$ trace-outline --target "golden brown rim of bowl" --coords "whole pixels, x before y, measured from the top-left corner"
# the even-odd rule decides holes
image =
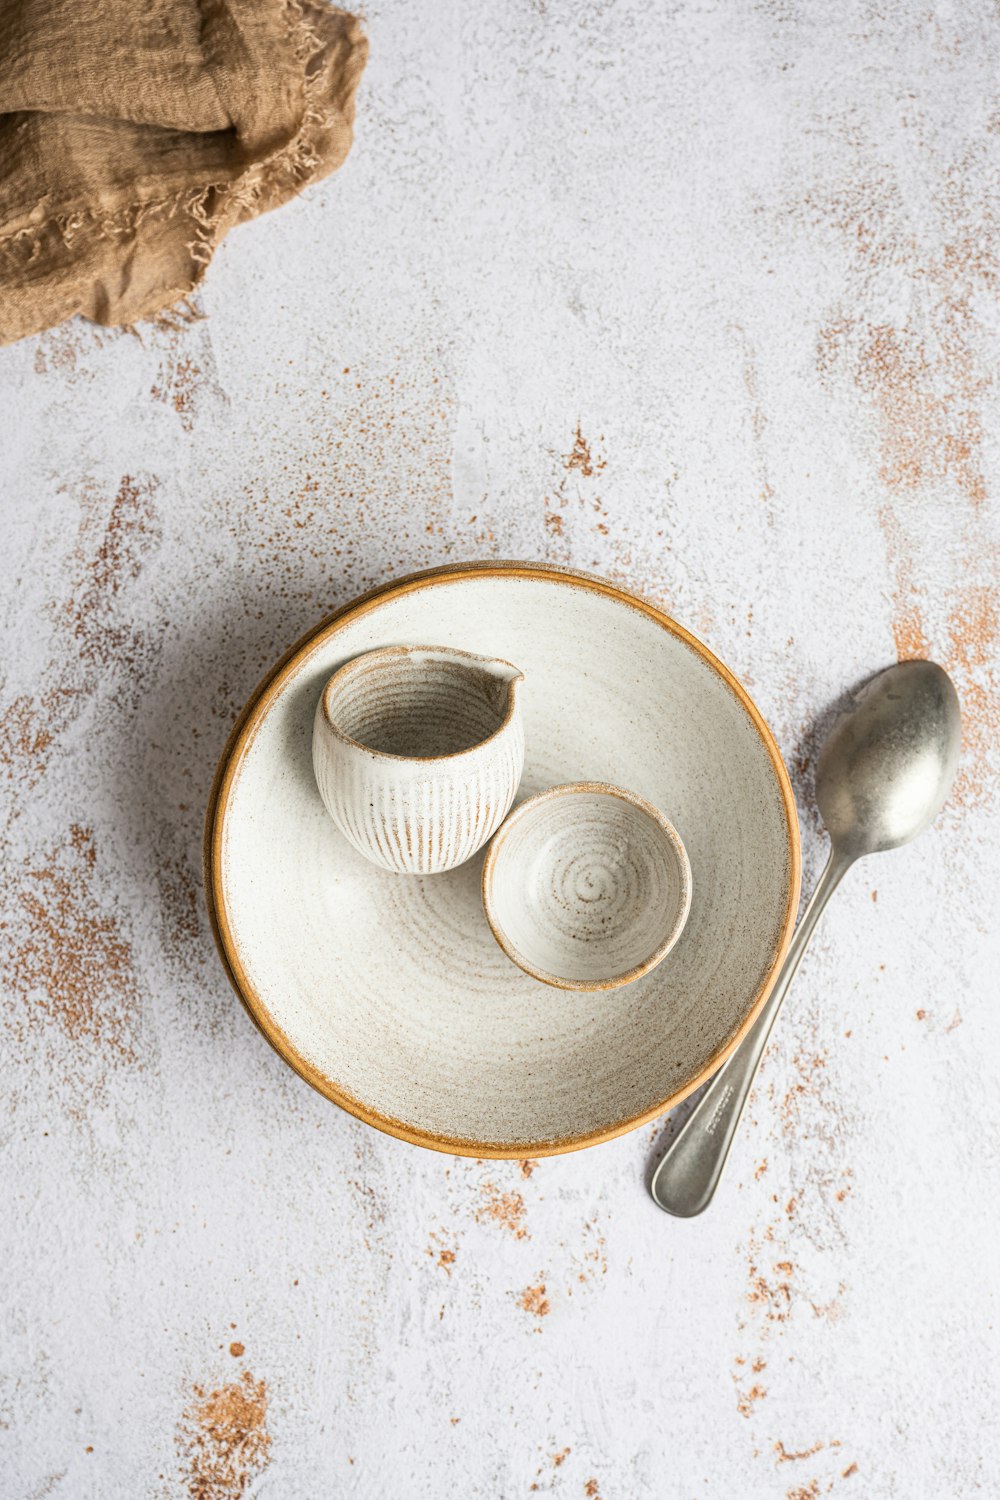
[[[535,794],[513,809],[489,842],[481,876],[481,901],[491,933],[508,959],[523,971],[543,983],[559,989],[578,992],[602,992],[623,987],[648,974],[667,956],[676,944],[686,923],[692,898],[692,882],[689,862],[683,842],[674,826],[659,809],[636,793],[609,783],[586,781],[555,785]],[[638,809],[657,827],[674,852],[681,878],[682,899],[670,927],[662,940],[643,961],[620,973],[596,980],[571,980],[534,966],[518,949],[501,924],[493,897],[496,863],[504,842],[518,822],[542,804],[562,796],[574,794],[618,799]]]
[[[204,835],[204,876],[206,899],[213,937],[228,978],[256,1026],[284,1061],[319,1093],[365,1123],[412,1144],[450,1154],[480,1158],[517,1159],[561,1154],[609,1141],[654,1120],[680,1103],[718,1070],[756,1020],[772,988],[791,941],[799,898],[801,863],[798,822],[790,780],[772,733],[742,684],[705,644],[654,604],[599,577],[553,564],[504,560],[452,564],[413,573],[375,587],[330,614],[294,643],[260,682],[235,723],[220,758],[209,796]],[[384,599],[472,577],[512,577],[577,586],[614,599],[640,612],[692,648],[724,682],[751,721],[772,764],[782,798],[788,842],[790,879],[781,934],[769,969],[742,1025],[694,1076],[649,1109],[596,1131],[563,1138],[495,1143],[432,1133],[378,1112],[334,1083],[298,1052],[291,1040],[269,1015],[241,963],[225,905],[222,874],[223,836],[227,807],[239,767],[272,703],[305,658],[331,635],[379,605]]]

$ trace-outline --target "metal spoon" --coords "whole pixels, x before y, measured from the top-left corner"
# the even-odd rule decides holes
[[[815,798],[832,843],[829,859],[799,925],[773,989],[753,1027],[710,1083],[668,1148],[653,1177],[649,1191],[662,1209],[676,1216],[691,1217],[706,1209],[718,1184],[769,1034],[823,909],[848,868],[861,856],[898,847],[916,837],[933,821],[950,792],[959,756],[961,725],[958,698],[950,678],[942,668],[931,661],[909,661],[888,668],[869,680],[857,693],[825,742],[817,765]]]

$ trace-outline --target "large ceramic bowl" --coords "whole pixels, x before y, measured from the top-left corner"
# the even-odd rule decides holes
[[[217,942],[229,975],[256,1023],[287,1062],[327,1097],[374,1126],[422,1146],[477,1156],[534,1156],[579,1148],[614,1136],[661,1114],[711,1074],[749,1027],[767,995],[790,939],[800,885],[798,831],[789,781],[772,737],[746,692],[705,646],[656,608],[600,580],[540,565],[484,563],[434,570],[383,587],[340,610],[293,648],[259,688],[234,729],[212,789],[206,833],[206,884]],[[310,763],[313,714],[324,685],[338,665],[376,647],[429,640],[513,662],[522,670],[526,753],[521,798],[562,782],[599,780],[627,787],[669,814],[690,856],[693,895],[687,923],[667,962],[625,988],[595,992],[564,991],[541,984],[512,965],[490,935],[479,900],[483,854],[451,872],[418,878],[377,870],[346,842],[325,812]]]

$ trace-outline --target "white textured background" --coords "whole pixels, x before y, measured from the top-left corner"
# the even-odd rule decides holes
[[[637,1500],[1000,1495],[997,1200],[998,734],[1000,17],[984,0],[932,5],[723,0],[666,4],[372,2],[356,146],[343,172],[286,209],[232,235],[211,267],[192,326],[137,335],[76,323],[0,352],[4,586],[4,1054],[0,1492],[5,1500],[237,1500],[562,1498]],[[953,803],[920,843],[857,868],[838,893],[793,991],[719,1200],[701,1221],[671,1222],[644,1193],[659,1130],[535,1167],[438,1158],[377,1135],[310,1092],[263,1043],[224,982],[198,892],[201,822],[211,774],[233,717],[270,661],[319,616],[373,582],[429,563],[480,556],[544,557],[603,572],[661,601],[734,666],[773,725],[797,783],[809,890],[825,851],[809,797],[813,726],[843,689],[901,654],[932,654],[954,672],[968,720],[965,760]]]

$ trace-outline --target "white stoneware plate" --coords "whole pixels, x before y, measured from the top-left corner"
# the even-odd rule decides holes
[[[789,942],[798,900],[800,864],[797,822],[788,778],[772,736],[745,691],[705,646],[656,608],[603,581],[537,564],[479,563],[424,572],[384,586],[338,611],[293,648],[258,689],[233,731],[212,788],[206,833],[206,888],[216,939],[230,978],[258,1026],[286,1061],[323,1094],[371,1125],[425,1147],[475,1156],[536,1157],[598,1143],[659,1116],[711,1074],[746,1031],[766,997]],[[693,874],[690,916],[675,948],[652,973],[621,989],[580,993],[545,986],[513,966],[493,940],[479,901],[483,853],[453,872],[420,877],[380,871],[354,850],[336,829],[320,800],[310,759],[313,716],[322,687],[336,668],[362,651],[425,640],[508,660],[524,671],[525,768],[518,799],[560,782],[605,781],[629,788],[666,812],[685,842]]]

